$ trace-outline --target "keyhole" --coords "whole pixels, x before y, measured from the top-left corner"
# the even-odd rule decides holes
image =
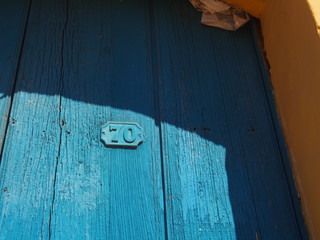
[[[127,143],[131,143],[135,141],[136,137],[135,131],[134,128],[130,127],[128,127],[124,129],[123,137],[124,139]]]

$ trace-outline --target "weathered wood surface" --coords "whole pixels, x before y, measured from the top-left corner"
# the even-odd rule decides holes
[[[149,63],[148,27],[146,7],[147,2],[141,1],[88,1],[69,1],[68,21],[66,25],[64,39],[63,86],[60,121],[65,122],[61,129],[61,141],[56,180],[54,205],[51,225],[52,239],[164,239],[164,221],[159,134],[155,121],[153,86]],[[135,150],[107,148],[100,142],[100,127],[108,121],[136,122],[143,126],[147,140]],[[144,115],[138,112],[132,112],[132,106],[150,114]],[[76,101],[80,97],[82,101]]]
[[[200,15],[184,0],[155,2],[144,0],[135,1],[71,0],[32,0],[31,9],[16,83],[13,82],[20,52],[16,48],[22,40],[21,19],[26,16],[20,4],[20,19],[14,18],[15,30],[0,43],[8,46],[8,53],[0,54],[1,61],[10,53],[18,55],[14,63],[4,61],[8,67],[0,69],[6,77],[9,89],[0,100],[1,114],[9,110],[11,91],[15,91],[0,168],[0,187],[2,194],[0,201],[0,239],[291,239],[301,239],[294,212],[267,102],[249,25],[234,33],[199,25]],[[100,140],[100,127],[108,121],[137,122],[144,128],[146,141],[136,149],[106,148]],[[6,31],[5,26],[0,24],[0,31]]]
[[[13,105],[10,115],[8,130],[1,161],[0,180],[2,195],[0,205],[1,218],[0,223],[0,239],[48,239],[54,189],[56,161],[59,153],[59,144],[60,134],[59,119],[61,79],[62,44],[61,40],[63,35],[64,21],[64,12],[61,8],[61,2],[53,1],[44,1],[41,8],[36,2],[32,5],[24,45],[16,86]]]
[[[0,150],[2,146],[11,104],[11,97],[13,92],[19,60],[21,50],[24,36],[25,28],[27,21],[28,13],[30,2],[29,0],[14,0],[10,1],[3,1],[0,5],[0,87]]]
[[[80,2],[76,1],[38,1],[33,2],[27,34],[12,112],[11,124],[8,130],[8,139],[5,146],[1,171],[1,184],[6,190],[1,206],[3,220],[1,225],[3,238],[18,239],[50,238],[57,239],[164,239],[164,218],[159,137],[159,130],[155,123],[154,99],[149,54],[150,49],[146,5],[143,1],[132,3],[115,2],[109,10],[111,2],[95,1]],[[100,128],[105,122],[111,120],[137,122],[143,126],[147,134],[145,143],[136,150],[122,149],[107,149],[100,141]],[[139,108],[150,115],[144,115],[130,111],[135,108]],[[135,21],[130,23],[132,16]]]
[[[229,32],[197,25],[198,15],[187,6],[183,6],[182,1],[167,2],[156,6],[156,29],[160,61],[159,68],[161,119],[166,198],[168,237],[177,239],[300,239],[300,233],[296,222],[285,175],[267,103],[249,26],[243,28],[236,32]]]

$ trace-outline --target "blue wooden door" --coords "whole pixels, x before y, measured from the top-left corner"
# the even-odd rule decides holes
[[[1,191],[0,210],[0,239],[257,239],[307,239],[288,163],[281,149],[282,138],[277,129],[274,107],[269,97],[270,93],[258,50],[254,31],[249,24],[236,32],[229,32],[200,25],[200,16],[186,0],[155,2],[144,0],[133,1],[75,0],[14,0],[0,3],[0,84],[0,121],[1,155],[0,178]],[[138,123],[144,129],[144,142],[135,149],[106,147],[100,140],[101,127],[108,121]]]

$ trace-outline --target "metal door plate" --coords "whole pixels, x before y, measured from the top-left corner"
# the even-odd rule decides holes
[[[102,126],[101,131],[101,139],[104,144],[109,147],[137,148],[144,140],[144,135],[142,127],[140,127],[138,123],[115,122],[108,121],[105,125]]]

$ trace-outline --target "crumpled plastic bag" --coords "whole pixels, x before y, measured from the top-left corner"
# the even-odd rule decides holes
[[[189,0],[195,8],[203,12],[201,22],[203,24],[220,28],[227,30],[235,31],[249,21],[249,17],[248,13],[241,9],[235,7],[220,0]]]

